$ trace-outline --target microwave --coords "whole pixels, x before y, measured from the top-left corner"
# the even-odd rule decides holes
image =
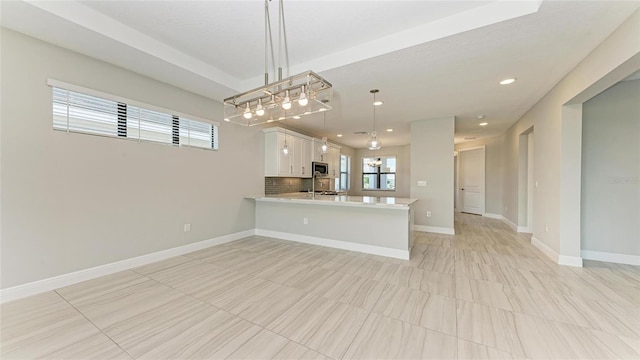
[[[329,174],[328,164],[327,163],[319,162],[312,162],[312,171],[313,169],[312,175],[315,176],[328,176]]]

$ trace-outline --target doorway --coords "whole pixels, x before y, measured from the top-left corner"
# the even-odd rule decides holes
[[[518,219],[517,232],[533,233],[533,223],[534,189],[536,185],[534,178],[534,135],[533,126],[522,133],[519,137],[519,163],[518,200]]]
[[[481,215],[485,214],[485,146],[466,149],[460,149],[458,153],[459,164],[459,187],[458,198],[460,201],[460,208],[462,212]]]

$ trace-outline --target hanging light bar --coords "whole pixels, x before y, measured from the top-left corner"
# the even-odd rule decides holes
[[[332,84],[310,70],[303,73],[224,99],[224,121],[230,122],[246,126],[252,126],[293,117],[306,115],[333,109],[329,104],[332,96]]]
[[[265,85],[224,99],[224,121],[246,126],[251,126],[293,118],[298,119],[302,116],[333,109],[329,104],[332,97],[332,84],[312,71],[308,71],[288,77],[288,55],[284,17],[283,1],[279,0],[279,22],[278,27],[279,54],[278,62],[281,63],[282,47],[283,43],[286,61],[287,78],[282,79],[282,66],[278,67],[278,80],[269,84],[268,61],[270,52],[273,64],[274,60],[273,42],[271,38],[271,27],[268,1],[265,0]]]

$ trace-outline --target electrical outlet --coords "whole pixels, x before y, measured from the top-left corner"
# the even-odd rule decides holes
[[[184,232],[190,232],[191,230],[191,224],[184,224]]]
[[[427,185],[427,184],[426,180],[421,180],[417,182],[417,186],[420,187],[426,187]]]
[[[304,217],[306,218],[303,218],[303,224],[306,225],[308,224],[308,218]]]
[[[431,217],[432,213],[431,215],[431,211],[427,211],[426,214],[427,217]]]

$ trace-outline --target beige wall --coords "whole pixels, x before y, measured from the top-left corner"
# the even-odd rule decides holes
[[[411,170],[410,197],[418,199],[415,205],[415,224],[420,231],[430,231],[448,233],[453,233],[454,229],[454,142],[455,117],[416,121],[411,123]],[[417,187],[418,181],[426,181],[427,187]],[[431,211],[432,217],[426,217],[427,211]]]
[[[534,205],[533,236],[553,251],[562,256],[576,258],[580,257],[580,165],[581,133],[580,120],[576,123],[575,118],[581,110],[572,104],[580,104],[640,68],[640,41],[639,32],[640,16],[637,10],[632,16],[570,72],[513,126],[506,133],[504,142],[503,215],[515,224],[518,219],[518,161],[519,135],[533,126],[535,131],[534,144],[534,172],[538,187],[534,189]]]
[[[368,191],[362,190],[362,159],[373,155],[373,151],[366,149],[355,149],[351,164],[352,172],[352,179],[350,195],[361,196],[379,196],[402,197],[409,197],[410,193],[410,174],[411,170],[410,153],[410,145],[403,145],[405,146],[383,147],[375,152],[377,156],[396,156],[397,167],[396,172],[396,187],[395,191]]]
[[[503,140],[503,136],[498,136],[489,138],[476,140],[455,145],[455,150],[467,149],[481,146],[485,146],[485,212],[498,215],[502,214],[502,188],[503,170],[502,166],[503,160],[503,148],[502,144]],[[454,191],[458,191],[456,188]]]
[[[52,130],[51,88],[47,86],[47,79],[51,78],[212,120],[221,120],[222,108],[220,103],[73,52],[37,40],[2,28],[1,141],[1,222],[1,287],[5,288],[254,228],[254,204],[242,197],[263,193],[263,155],[263,135],[261,129],[239,127],[222,123],[219,130],[220,150],[216,152],[77,134],[69,134]],[[191,232],[183,232],[184,223],[191,223]]]
[[[622,82],[584,103],[583,109],[582,208],[582,250],[587,250],[628,255],[640,255],[640,95],[640,80]]]

